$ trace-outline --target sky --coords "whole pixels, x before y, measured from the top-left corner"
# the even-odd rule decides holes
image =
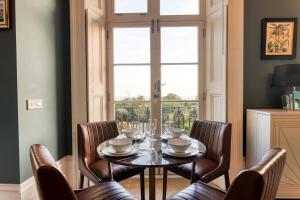
[[[160,11],[161,15],[171,15],[178,14],[176,15],[187,14],[199,14],[199,0],[160,0]],[[147,0],[115,0],[115,12],[118,13],[143,13],[147,12]]]

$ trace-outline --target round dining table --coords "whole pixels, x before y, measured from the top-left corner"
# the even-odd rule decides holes
[[[161,139],[151,139],[146,138],[146,139],[138,141],[134,141],[133,144],[138,150],[138,152],[131,156],[119,158],[120,157],[114,157],[105,155],[102,151],[105,147],[109,146],[109,140],[102,143],[97,147],[97,150],[99,157],[109,162],[109,166],[111,162],[112,163],[121,165],[128,166],[142,167],[149,168],[149,200],[155,200],[155,168],[164,167],[163,168],[176,165],[180,165],[189,163],[193,163],[193,172],[195,167],[195,163],[194,161],[198,158],[202,157],[206,153],[206,148],[204,144],[197,140],[190,138],[192,147],[197,149],[200,151],[196,155],[188,157],[177,157],[166,155],[162,150],[168,145],[167,140]],[[110,167],[110,174],[113,179],[111,171]]]

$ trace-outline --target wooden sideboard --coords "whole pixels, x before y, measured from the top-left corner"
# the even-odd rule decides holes
[[[277,194],[277,198],[292,199],[300,199],[300,111],[288,111],[279,109],[267,110],[247,110],[247,127],[246,150],[246,167],[249,168],[258,163],[265,152],[271,148],[283,148],[287,150],[287,161],[284,170],[279,189]]]

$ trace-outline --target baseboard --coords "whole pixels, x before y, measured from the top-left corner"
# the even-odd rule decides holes
[[[15,200],[19,200],[21,199],[20,186],[19,184],[0,184],[0,199]]]
[[[32,177],[28,179],[27,180],[20,184],[20,193],[22,194],[24,193],[33,187],[35,187],[35,182],[34,177]]]
[[[20,184],[0,184],[0,199],[7,200],[22,200],[25,193],[29,192],[35,191],[35,182],[34,177],[30,177],[30,178]],[[67,164],[69,159],[72,159],[72,156],[66,156],[64,157],[58,161],[57,160],[57,165],[62,168]]]

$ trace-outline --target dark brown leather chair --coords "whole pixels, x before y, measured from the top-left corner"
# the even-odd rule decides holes
[[[235,179],[231,185],[226,193],[225,192],[212,187],[202,182],[198,182],[193,184],[182,191],[169,198],[168,200],[274,200],[276,196],[286,159],[286,150],[280,149],[271,149],[265,154],[260,163],[250,169],[241,172]]]
[[[191,179],[192,182],[200,180],[201,181],[207,183],[223,175],[225,178],[226,188],[228,188],[230,184],[229,181],[229,175],[228,173],[230,165],[231,136],[231,124],[218,122],[208,121],[202,121],[196,120],[193,124],[191,131],[190,136],[191,137],[200,141],[205,144],[206,148],[206,153],[203,157],[198,159],[195,163],[194,173],[192,178],[193,164],[191,163],[177,166],[173,166],[167,169],[164,169],[163,177],[164,181],[163,196],[164,200],[166,195],[167,170],[169,170],[176,174],[180,175],[188,179]]]
[[[116,121],[110,121],[106,122],[102,122],[79,124],[78,127],[78,139],[79,159],[80,181],[80,185],[82,189],[84,176],[94,183],[102,182],[111,179],[110,166],[111,168],[113,179],[117,181],[121,181],[130,177],[140,174],[141,199],[145,199],[144,182],[144,168],[138,167],[125,166],[114,164],[109,165],[107,161],[100,159],[97,153],[97,146],[103,142],[118,136],[119,134],[117,127]]]
[[[72,190],[72,189],[62,172],[58,168],[53,158],[48,150],[44,146],[40,145],[33,145],[30,149],[30,155],[33,172],[40,200],[101,200],[105,199],[124,200],[134,200],[135,198],[128,193],[121,185],[114,181],[107,181],[89,188],[81,190]]]

